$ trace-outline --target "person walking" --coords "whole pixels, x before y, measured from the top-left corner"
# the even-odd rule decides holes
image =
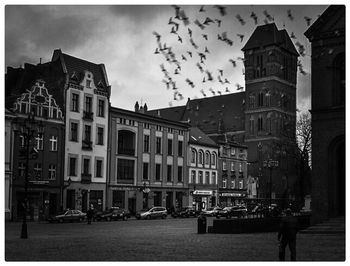
[[[94,214],[94,210],[93,210],[92,206],[90,206],[87,212],[87,220],[88,224],[91,224],[92,219]]]
[[[293,216],[290,208],[288,208],[285,212],[285,216],[281,218],[281,221],[278,233],[279,249],[279,260],[284,262],[285,258],[285,251],[287,244],[288,244],[290,252],[291,261],[296,261],[296,236],[298,229],[298,223],[297,218]]]

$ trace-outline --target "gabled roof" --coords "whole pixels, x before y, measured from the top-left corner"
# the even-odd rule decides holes
[[[80,82],[84,75],[85,70],[90,71],[93,75],[95,85],[100,87],[108,91],[109,86],[104,64],[96,64],[64,53],[59,49],[55,50],[51,61],[55,61],[59,59],[62,61],[63,66],[67,73],[70,79],[73,83]]]
[[[341,34],[345,35],[345,5],[330,5],[322,14],[308,29],[304,34],[310,41],[317,39],[322,33],[332,31],[334,32],[334,36]],[[335,33],[336,30],[338,30],[338,34]]]
[[[199,128],[195,127],[191,127],[190,130],[190,134],[189,143],[192,144],[207,146],[214,147],[218,147],[218,145],[202,131]]]
[[[227,132],[244,130],[244,114],[245,92],[238,93],[235,93],[205,98],[189,100],[185,106],[174,107],[168,108],[151,110],[146,113],[157,116],[159,113],[159,115],[164,118],[177,121],[188,121],[193,127],[198,127],[207,134],[219,132]]]
[[[292,42],[290,39],[288,34],[286,30],[278,30],[274,23],[262,25],[257,27],[247,42],[241,50],[244,51],[258,48],[262,47],[271,46],[275,45],[284,49],[295,55],[299,55]]]

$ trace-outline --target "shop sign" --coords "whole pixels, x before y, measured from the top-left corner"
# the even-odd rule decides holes
[[[197,190],[193,192],[193,195],[208,195],[210,196],[214,193],[212,191],[198,190]]]
[[[247,195],[244,193],[229,193],[223,192],[225,193],[220,193],[220,196],[227,197],[244,197]]]
[[[49,184],[49,181],[41,180],[29,180],[30,183],[38,185],[47,184]]]

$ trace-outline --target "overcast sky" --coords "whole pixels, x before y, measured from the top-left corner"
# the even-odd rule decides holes
[[[201,5],[178,5],[188,18],[189,25],[185,25],[183,21],[175,18],[175,8],[169,5],[97,6],[15,6],[7,5],[5,9],[5,65],[15,67],[28,63],[37,64],[42,57],[42,62],[50,61],[54,50],[60,48],[64,53],[96,63],[105,64],[109,81],[112,88],[111,102],[113,106],[132,110],[136,101],[147,103],[149,109],[160,108],[185,104],[188,97],[193,98],[210,97],[219,93],[226,94],[226,86],[230,93],[237,92],[237,84],[244,87],[243,64],[239,57],[243,57],[241,49],[257,26],[251,15],[252,11],[258,16],[258,26],[273,21],[267,18],[267,13],[271,16],[279,29],[286,29],[290,35],[294,33],[297,39],[292,39],[293,43],[300,42],[306,49],[306,55],[300,57],[306,76],[298,72],[297,93],[297,108],[303,111],[310,109],[311,105],[310,98],[310,44],[304,35],[308,27],[305,17],[311,18],[311,25],[327,7],[323,5],[287,6],[252,6],[227,6],[225,15],[220,14],[219,9],[209,5],[204,6],[204,12],[199,12]],[[153,54],[158,46],[156,37],[153,32],[159,33],[162,46],[170,47],[181,67],[175,75],[176,63],[169,63],[163,54]],[[200,60],[199,52],[207,56],[200,66],[212,73],[214,81],[208,81],[206,72],[202,73],[196,65]],[[162,63],[178,89],[173,91],[172,86],[168,89],[164,81],[168,81],[161,69]],[[202,29],[193,22],[197,19],[202,24],[208,17],[214,21]],[[217,35],[226,32],[227,37],[233,44],[219,40]],[[175,24],[168,24],[170,18],[180,25],[176,33],[170,33]],[[189,28],[192,32],[192,37],[197,49],[190,43]],[[218,79],[219,74],[222,80],[227,79],[229,83],[220,83]],[[196,87],[191,87],[185,80],[190,79]],[[238,14],[244,21],[244,25],[237,18]],[[233,59],[236,63],[236,67],[228,60]],[[179,93],[174,101],[174,91]],[[238,34],[244,35],[242,42]],[[221,20],[221,27],[215,19]],[[292,17],[287,15],[290,9]],[[204,53],[206,46],[209,52]],[[180,93],[184,99],[180,101]],[[192,59],[188,52],[192,52]],[[203,77],[207,78],[203,84]],[[218,69],[223,70],[222,75]]]

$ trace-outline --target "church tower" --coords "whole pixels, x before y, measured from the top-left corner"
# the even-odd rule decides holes
[[[273,23],[257,27],[250,38],[242,49],[244,53],[246,98],[245,101],[245,143],[248,147],[248,162],[250,162],[248,171],[252,177],[259,179],[258,198],[264,198],[281,199],[289,196],[292,190],[293,183],[291,173],[293,171],[287,151],[279,145],[285,135],[289,137],[295,133],[296,115],[296,97],[297,63],[298,54],[286,30],[278,30],[275,24]],[[271,172],[266,163],[268,160],[272,160],[276,163]]]

